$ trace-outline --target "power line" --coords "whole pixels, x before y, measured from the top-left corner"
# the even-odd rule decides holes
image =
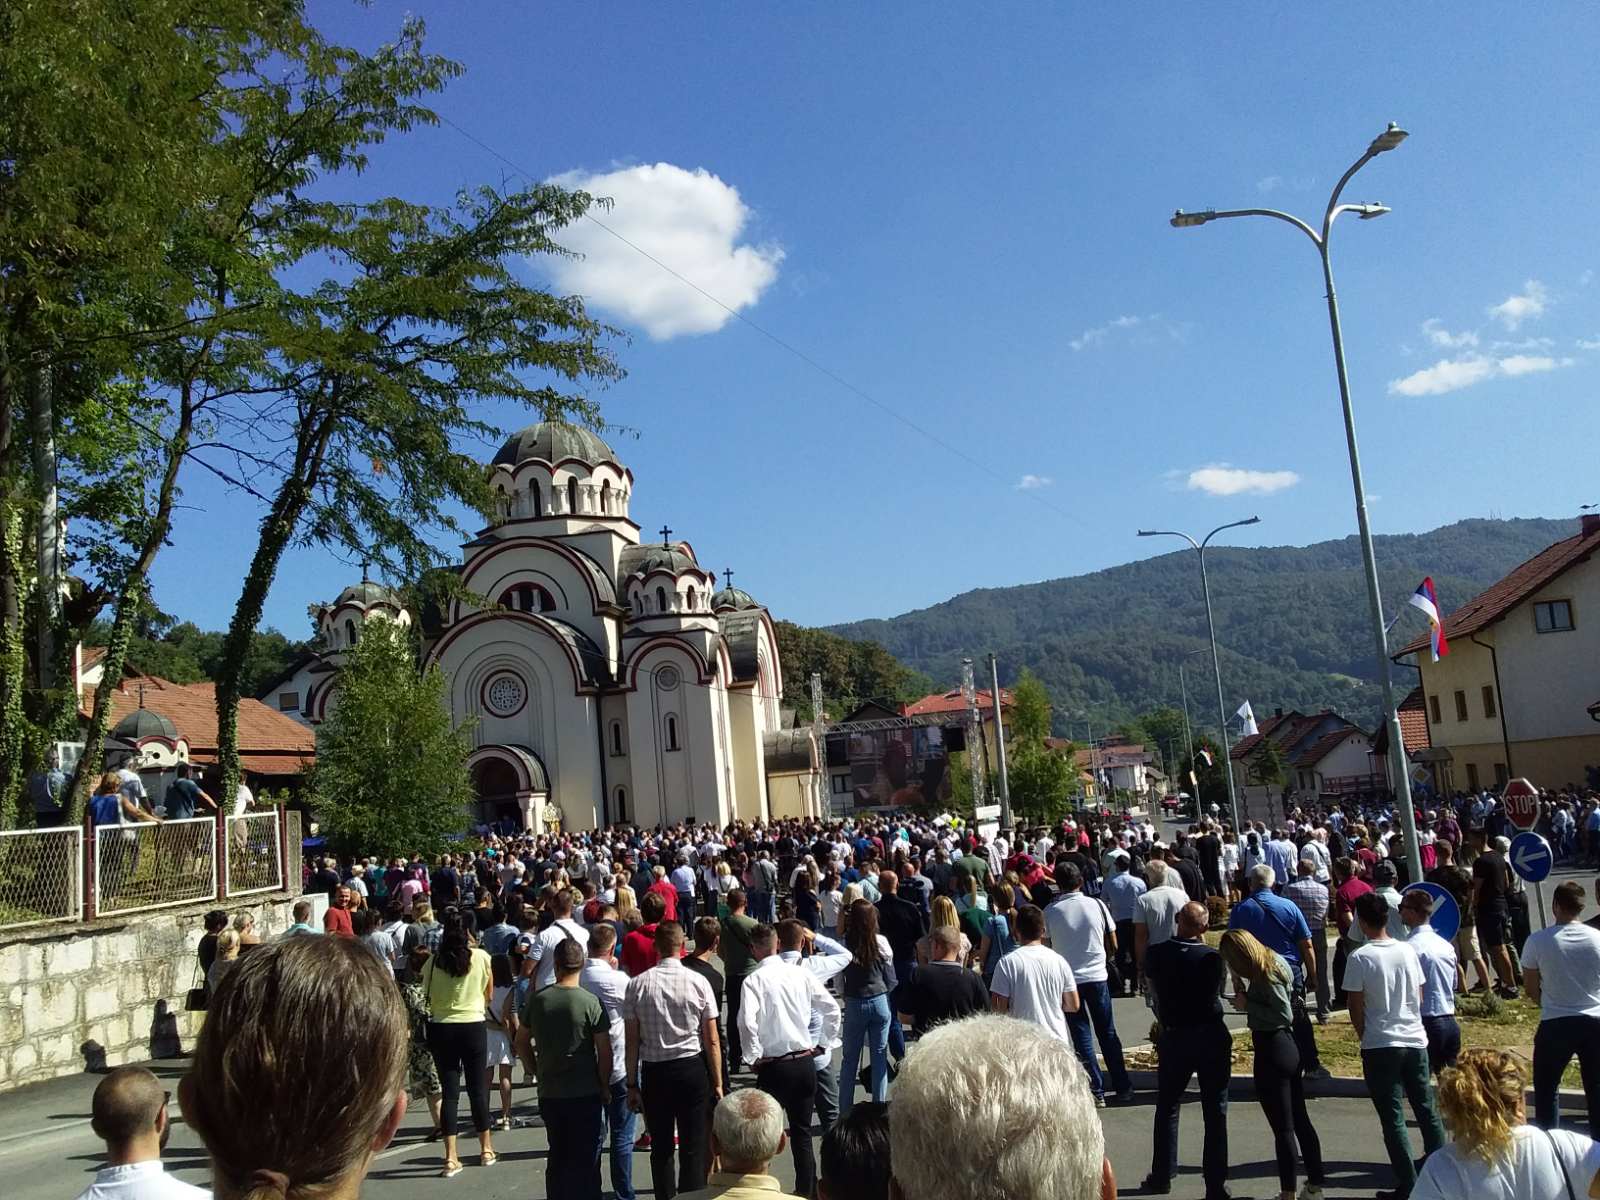
[[[588,211],[582,215],[589,221],[772,343],[795,357],[834,383],[978,470],[1010,487],[1010,478],[934,432],[927,429],[847,379],[806,352],[750,318],[678,271]],[[531,182],[538,183],[536,177],[507,156],[441,113],[439,119],[463,137]],[[1023,493],[1028,498],[1061,516],[1081,524],[1085,523],[1081,517],[1054,504],[1032,489]]]

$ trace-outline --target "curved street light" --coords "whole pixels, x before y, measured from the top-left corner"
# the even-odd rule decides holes
[[[1169,221],[1175,227],[1187,229],[1225,218],[1263,216],[1286,222],[1308,236],[1317,248],[1323,270],[1334,355],[1342,406],[1368,597],[1388,732],[1390,771],[1406,844],[1408,864],[1413,882],[1423,877],[1404,744],[1398,716],[1380,590],[1354,422],[1340,320],[1332,271],[1329,242],[1333,224],[1340,214],[1351,211],[1363,220],[1377,218],[1391,211],[1378,203],[1340,204],[1339,199],[1350,179],[1374,157],[1398,147],[1409,134],[1393,121],[1339,179],[1328,200],[1319,232],[1295,216],[1272,209],[1210,210],[1194,214],[1178,210]]]
[[[1141,537],[1172,536],[1184,539],[1198,553],[1206,616],[1215,676],[1221,742],[1222,768],[1226,782],[1232,826],[1236,834],[1241,833],[1240,816],[1231,767],[1230,750],[1217,644],[1205,562],[1205,548],[1216,534],[1228,529],[1256,524],[1260,519],[1257,515],[1246,519],[1225,524],[1214,529],[1199,541],[1180,531],[1140,530],[1136,534]]]

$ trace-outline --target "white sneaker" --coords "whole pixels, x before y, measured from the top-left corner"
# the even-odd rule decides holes
[[[1324,1200],[1324,1193],[1322,1187],[1318,1185],[1307,1184],[1302,1187],[1297,1196],[1297,1200]]]

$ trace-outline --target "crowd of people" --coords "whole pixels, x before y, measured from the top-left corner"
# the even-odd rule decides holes
[[[1583,889],[1569,882],[1556,888],[1552,928],[1518,937],[1514,875],[1506,867],[1493,807],[1464,802],[1418,816],[1424,873],[1460,905],[1462,931],[1447,939],[1432,929],[1433,894],[1411,889],[1399,822],[1380,806],[1290,811],[1276,827],[1253,824],[1237,835],[1212,818],[1166,835],[1149,822],[1104,814],[985,839],[957,821],[902,815],[735,826],[491,836],[484,845],[439,857],[306,861],[304,890],[329,897],[319,937],[306,899],[281,942],[266,947],[240,919],[212,913],[202,947],[212,1021],[261,961],[279,971],[336,952],[349,988],[385,981],[402,1031],[396,1089],[428,1104],[446,1178],[460,1174],[459,1093],[465,1089],[479,1166],[495,1165],[494,1134],[515,1125],[514,1071],[535,1087],[548,1142],[546,1195],[599,1198],[603,1171],[617,1200],[632,1200],[634,1151],[648,1152],[656,1197],[770,1193],[768,1163],[787,1155],[801,1197],[951,1196],[952,1166],[937,1140],[995,1119],[1016,1121],[972,1142],[996,1151],[961,1196],[1097,1195],[1113,1187],[1098,1123],[1067,1116],[1136,1099],[1111,1000],[1141,994],[1157,1020],[1152,1158],[1145,1193],[1167,1193],[1176,1172],[1180,1099],[1197,1076],[1205,1131],[1202,1170],[1210,1200],[1228,1195],[1228,1087],[1235,1044],[1224,1013],[1245,1014],[1257,1102],[1274,1143],[1281,1198],[1315,1200],[1327,1179],[1322,1147],[1306,1103],[1307,1082],[1323,1078],[1315,1027],[1347,1006],[1395,1183],[1386,1196],[1451,1194],[1448,1173],[1482,1174],[1485,1145],[1535,1161],[1543,1147],[1588,1183],[1600,1153],[1576,1133],[1535,1139],[1503,1103],[1511,1067],[1462,1050],[1454,1005],[1468,991],[1526,992],[1543,1007],[1533,1064],[1536,1126],[1555,1131],[1560,1073],[1577,1057],[1595,1118],[1600,1102],[1600,931],[1582,923]],[[1052,1138],[1026,1165],[1000,1152],[1008,1137]],[[1404,1117],[1410,1106],[1427,1160],[1419,1177]],[[360,952],[300,949],[335,942]]]

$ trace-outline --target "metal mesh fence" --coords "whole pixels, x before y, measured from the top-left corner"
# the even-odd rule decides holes
[[[208,817],[150,823],[100,826],[95,829],[96,914],[104,916],[196,902],[217,896],[217,870],[215,820]]]
[[[0,930],[61,921],[81,920],[83,906],[82,883],[83,830],[75,825],[40,829],[0,831]]]
[[[283,864],[278,813],[273,810],[226,819],[226,833],[224,849],[226,892],[228,897],[283,889]]]

